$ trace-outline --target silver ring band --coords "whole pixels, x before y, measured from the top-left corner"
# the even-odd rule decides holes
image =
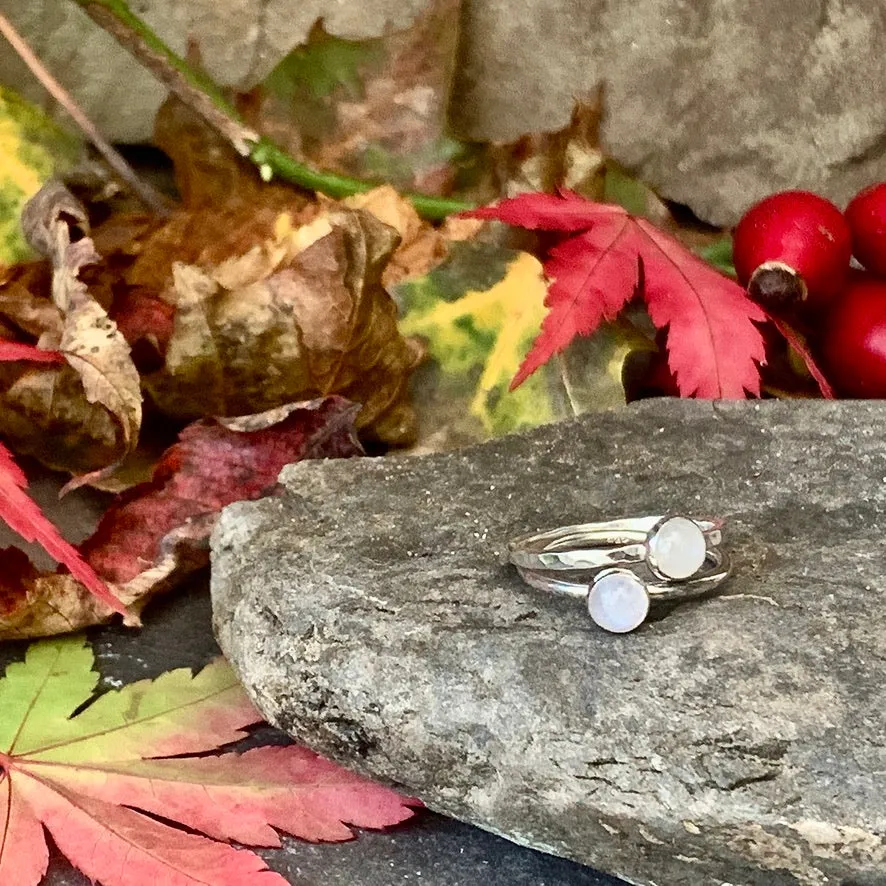
[[[731,563],[727,554],[720,549],[712,549],[707,552],[706,561],[702,570],[690,579],[680,582],[664,581],[644,583],[651,602],[668,602],[690,599],[706,594],[725,580],[731,572]],[[538,589],[583,600],[587,598],[589,590],[597,576],[593,576],[584,581],[578,580],[568,580],[540,571],[517,566],[517,571],[527,584]]]
[[[519,537],[508,544],[509,558],[526,584],[541,590],[586,600],[588,612],[595,623],[605,630],[615,633],[624,633],[634,630],[644,622],[653,603],[680,601],[701,596],[715,588],[729,576],[731,567],[729,556],[720,549],[722,521],[700,520],[674,515],[642,517],[571,525]]]
[[[570,525],[547,531],[527,534],[511,541],[508,546],[509,561],[518,568],[534,570],[588,570],[646,563],[655,576],[663,580],[684,580],[691,577],[703,565],[706,551],[715,548],[722,540],[721,521],[699,520],[673,515],[661,515]],[[694,549],[685,566],[674,562],[673,551],[675,529],[682,537],[681,544]],[[670,551],[669,556],[661,556],[664,550]]]

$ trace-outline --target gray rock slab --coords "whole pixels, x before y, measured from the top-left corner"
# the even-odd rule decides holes
[[[874,403],[720,402],[661,400],[549,427],[457,452],[430,456],[303,463],[283,470],[284,497],[228,507],[214,536],[212,589],[216,637],[265,716],[296,738],[366,773],[404,786],[433,808],[533,847],[572,858],[636,883],[674,886],[727,883],[736,886],[883,886],[886,882],[886,621],[883,536],[886,499],[886,406]],[[526,588],[501,558],[507,539],[527,530],[597,518],[674,510],[728,518],[726,541],[736,564],[735,575],[717,596],[680,605],[629,636],[605,635],[589,621],[581,604]]]
[[[703,220],[732,225],[751,202],[774,191],[794,187],[812,188],[843,204],[862,186],[886,177],[886,73],[886,6],[879,0],[627,0],[463,0],[459,77],[452,103],[453,126],[463,135],[482,140],[510,140],[526,132],[558,129],[568,122],[573,103],[605,83],[606,113],[601,134],[609,153],[668,197],[690,206]],[[137,11],[179,52],[191,37],[199,43],[207,71],[222,85],[246,89],[260,80],[298,43],[321,16],[331,32],[351,39],[372,36],[406,25],[426,6],[426,0],[209,0],[143,0]],[[73,4],[53,0],[3,0],[3,11],[23,32],[49,68],[67,86],[111,138],[128,142],[149,138],[163,89]],[[51,107],[51,103],[13,52],[0,51],[0,80]]]

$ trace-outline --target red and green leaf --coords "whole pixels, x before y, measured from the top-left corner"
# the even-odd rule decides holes
[[[70,716],[91,697],[97,682],[90,649],[79,640],[67,639],[31,645],[24,663],[11,665],[0,685],[3,721],[0,725],[0,882],[37,886],[49,863],[44,827],[71,863],[104,886],[285,886],[285,880],[269,870],[259,856],[221,841],[263,846],[280,846],[280,831],[313,842],[352,840],[354,827],[381,829],[408,819],[419,804],[345,770],[300,746],[258,747],[245,752],[193,757],[245,737],[244,729],[261,719],[222,658],[195,674],[183,668],[106,693],[75,716]]]

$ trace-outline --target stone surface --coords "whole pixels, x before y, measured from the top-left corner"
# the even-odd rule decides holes
[[[438,811],[643,884],[765,886],[886,885],[886,612],[882,546],[886,497],[886,409],[882,404],[805,402],[720,403],[658,400],[445,455],[307,463],[284,469],[285,497],[227,508],[214,538],[213,597],[216,636],[266,717],[301,740],[367,773],[405,785]],[[611,635],[595,629],[580,601],[556,598],[524,586],[501,558],[509,537],[553,525],[671,510],[727,517],[725,542],[737,572],[715,597],[685,603],[630,635]]]
[[[886,6],[879,0],[637,0],[464,0],[460,76],[451,112],[456,130],[475,139],[511,139],[525,132],[560,128],[568,122],[573,101],[605,83],[606,113],[601,134],[610,153],[670,198],[688,205],[702,218],[720,224],[734,223],[749,204],[776,189],[810,187],[844,204],[860,187],[886,176],[886,59]],[[303,38],[321,15],[332,33],[348,37],[376,36],[389,27],[404,27],[425,4],[423,0],[213,0],[143,0],[137,10],[180,52],[189,36],[199,42],[207,70],[223,85],[252,86]],[[70,3],[53,0],[3,0],[4,12],[21,28],[39,54],[113,139],[127,140],[147,138],[162,92],[157,83]],[[46,96],[10,50],[0,51],[0,80],[47,104]]]

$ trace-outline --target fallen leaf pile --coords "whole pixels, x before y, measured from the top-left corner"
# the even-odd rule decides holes
[[[38,540],[61,565],[55,572],[41,571],[18,549],[0,550],[0,640],[65,632],[105,621],[126,605],[127,623],[135,624],[146,602],[207,563],[208,536],[222,506],[275,492],[277,473],[287,462],[412,446],[415,451],[440,450],[590,410],[607,409],[659,385],[687,396],[789,395],[802,367],[830,395],[799,333],[778,324],[776,347],[764,315],[735,283],[670,236],[676,219],[657,197],[606,159],[596,138],[602,103],[580,104],[566,129],[481,150],[487,164],[468,175],[475,193],[502,192],[519,195],[434,228],[390,184],[338,201],[262,180],[262,176],[177,99],[169,99],[158,114],[155,141],[171,158],[181,203],[165,217],[106,209],[100,196],[86,208],[58,183],[49,182],[28,202],[21,221],[32,251],[45,258],[0,269],[0,435],[12,451],[72,475],[66,490],[85,484],[121,493],[109,506],[94,534],[76,549],[64,541],[24,492],[25,478],[5,449],[0,452],[0,516],[25,538]],[[240,97],[244,115],[271,132],[284,120],[293,151],[340,170],[447,193],[465,173],[443,127],[454,46],[435,39],[452,25],[458,4],[439,0],[401,34],[357,43],[330,36],[318,27],[255,94]],[[496,219],[537,233],[519,238],[487,222]],[[700,247],[720,235],[692,233]],[[521,190],[541,187],[559,189],[555,195]],[[148,450],[144,437],[163,441]]]
[[[5,390],[0,387],[0,429],[20,449],[54,467],[83,473],[112,465],[136,438],[142,389],[153,409],[182,422],[210,415],[231,416],[254,413],[335,392],[363,405],[357,423],[370,439],[401,446],[415,437],[414,416],[405,391],[409,375],[421,357],[421,350],[398,333],[396,307],[380,280],[399,241],[394,231],[365,210],[329,207],[304,226],[293,227],[293,215],[285,211],[264,218],[256,240],[258,217],[254,211],[229,220],[228,238],[243,250],[217,259],[219,241],[195,255],[195,213],[181,213],[141,241],[131,262],[118,252],[99,271],[116,275],[107,316],[95,298],[86,302],[94,316],[87,318],[78,301],[61,317],[44,311],[42,328],[29,321],[29,329],[12,311],[36,313],[41,299],[34,272],[17,274],[3,290],[13,304],[4,315],[20,336],[27,334],[43,343],[64,335],[68,361],[79,373],[66,373],[64,368],[15,367],[7,371]],[[86,327],[104,325],[119,336],[119,360],[107,340],[92,341]],[[171,241],[184,241],[190,261],[170,261]],[[51,447],[32,431],[35,424],[53,435]],[[0,299],[0,319],[6,306]]]
[[[280,467],[299,458],[353,455],[362,451],[355,435],[384,446],[409,444],[418,435],[407,383],[425,350],[398,330],[397,306],[384,286],[426,270],[447,253],[444,240],[390,187],[344,202],[312,201],[290,188],[263,184],[254,171],[173,100],[158,116],[158,139],[172,155],[184,204],[163,221],[138,214],[114,215],[93,230],[84,207],[63,187],[52,181],[29,202],[22,220],[29,242],[47,261],[21,264],[0,275],[0,434],[19,452],[74,475],[68,489],[86,483],[118,489],[132,473],[128,463],[140,438],[143,411],[184,428],[179,442],[161,459],[151,482],[131,490],[112,506],[80,555],[50,540],[47,520],[36,535],[71,571],[40,572],[16,549],[0,552],[0,638],[47,635],[106,620],[117,604],[93,568],[129,607],[130,622],[153,594],[169,588],[207,560],[207,538],[216,514],[226,503],[273,492]],[[22,476],[9,474],[17,508],[32,522],[40,515],[21,490]],[[8,522],[17,529],[22,522],[9,506]]]
[[[196,674],[182,668],[102,694],[85,707],[99,684],[90,647],[74,638],[32,644],[23,663],[9,665],[0,688],[0,884],[38,886],[48,868],[49,856],[44,827],[71,864],[104,886],[139,886],[153,884],[240,886],[285,886],[287,880],[269,870],[260,856],[229,844],[280,847],[279,831],[311,842],[348,840],[356,836],[350,827],[381,829],[409,819],[418,803],[351,773],[299,746],[258,747],[241,753],[209,753],[245,737],[245,728],[262,720],[225,662],[219,658]]]
[[[237,500],[256,498],[276,492],[278,474],[284,465],[306,458],[347,457],[362,453],[354,428],[354,405],[340,397],[289,405],[266,413],[229,420],[202,420],[187,427],[159,463],[150,482],[135,487],[119,497],[103,517],[95,533],[78,549],[52,547],[46,529],[38,536],[50,552],[68,550],[71,574],[38,572],[24,553],[14,548],[0,549],[0,639],[31,637],[70,631],[107,620],[113,613],[106,595],[102,600],[90,594],[77,579],[97,572],[133,611],[140,610],[153,595],[166,590],[208,563],[208,539],[221,508]],[[19,513],[54,530],[20,489],[17,494],[29,504],[29,511],[21,501],[7,519],[26,538],[29,524],[18,525]]]

